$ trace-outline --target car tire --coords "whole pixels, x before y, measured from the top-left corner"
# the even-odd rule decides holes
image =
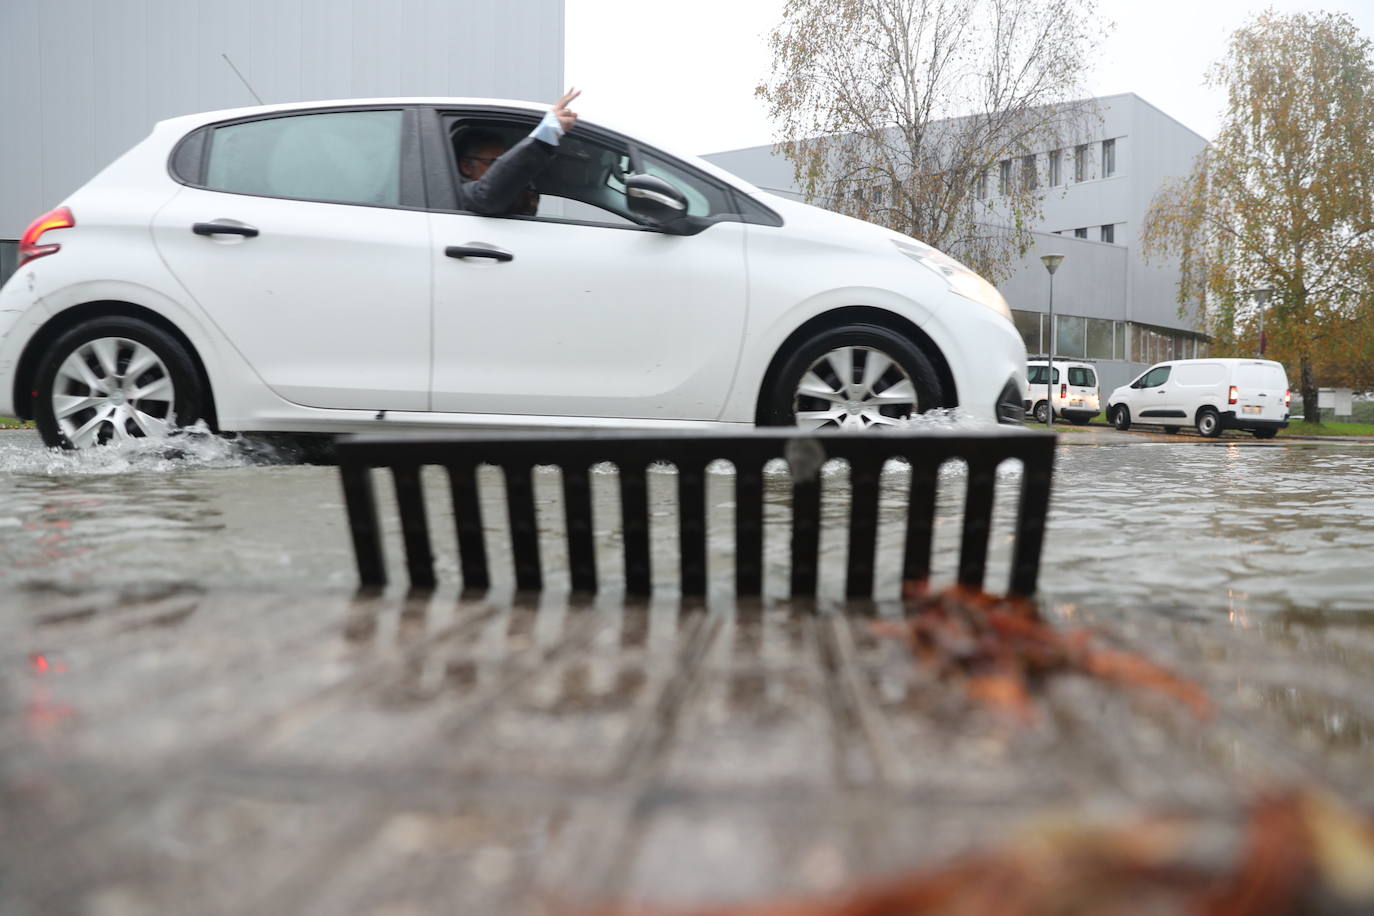
[[[197,370],[185,346],[167,332],[141,319],[112,315],[83,322],[60,335],[41,358],[35,380],[34,422],[48,447],[79,449],[138,438],[160,436],[177,427],[189,425],[205,416],[206,396]]]
[[[1117,430],[1126,431],[1130,429],[1131,425],[1130,413],[1128,408],[1124,405],[1119,405],[1111,409],[1111,420],[1112,424]]]
[[[1278,433],[1278,429],[1256,429],[1251,431],[1255,438],[1260,439],[1271,439],[1276,437]]]
[[[1036,404],[1033,412],[1033,416],[1036,422],[1045,425],[1049,423],[1048,409],[1048,402],[1041,401]]]
[[[857,323],[819,332],[785,358],[767,393],[760,422],[770,426],[835,427],[856,428],[898,425],[903,417],[944,406],[944,394],[939,378],[928,358],[903,335],[885,326]],[[848,369],[849,379],[840,377]]]
[[[1195,421],[1195,426],[1199,434],[1208,438],[1215,438],[1222,432],[1220,418],[1216,410],[1210,407],[1205,407],[1198,411]]]

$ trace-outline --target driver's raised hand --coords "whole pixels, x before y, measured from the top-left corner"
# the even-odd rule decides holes
[[[581,90],[571,88],[553,104],[551,112],[558,120],[560,128],[565,133],[573,128],[578,118],[578,114],[567,107],[581,95]]]

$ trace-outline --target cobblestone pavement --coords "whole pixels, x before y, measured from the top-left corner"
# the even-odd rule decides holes
[[[1143,807],[1186,807],[1225,824],[1252,793],[1272,784],[1323,784],[1351,802],[1374,804],[1368,777],[1374,745],[1374,593],[1356,573],[1374,554],[1366,481],[1374,449],[1139,441],[1102,432],[1062,448],[1044,577],[1047,613],[1065,626],[1091,621],[1110,644],[1137,651],[1202,683],[1219,709],[1206,724],[1174,705],[1071,678],[1052,684],[1038,720],[1025,728],[968,705],[961,692],[933,681],[897,646],[874,637],[868,621],[900,612],[889,600],[876,604],[683,603],[666,590],[649,603],[459,593],[451,584],[430,596],[355,596],[334,471],[320,468],[243,466],[234,455],[201,455],[192,470],[154,458],[100,469],[11,464],[0,516],[7,605],[0,612],[0,913],[561,913],[613,899],[697,903],[820,889],[934,860],[1004,836],[1011,827],[1056,811],[1114,820]]]

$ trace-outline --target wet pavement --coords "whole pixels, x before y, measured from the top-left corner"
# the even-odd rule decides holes
[[[835,575],[821,614],[780,597],[740,604],[718,592],[704,604],[683,603],[671,592],[672,562],[654,567],[665,588],[642,606],[610,594],[585,602],[555,587],[541,597],[460,594],[453,545],[435,525],[441,589],[431,596],[358,596],[336,470],[271,462],[221,440],[193,440],[174,458],[160,449],[73,457],[43,452],[32,433],[0,433],[0,912],[22,913],[204,912],[565,912],[590,903],[629,899],[698,903],[835,887],[996,840],[1027,817],[1069,809],[1104,819],[1160,804],[1227,816],[1258,787],[1294,782],[1323,784],[1350,801],[1374,803],[1367,775],[1374,760],[1374,490],[1374,448],[1359,444],[1212,442],[1092,429],[1064,433],[1040,584],[1052,620],[1095,625],[1112,644],[1142,653],[1202,683],[1220,710],[1207,724],[1168,704],[1071,679],[1053,685],[1037,723],[1015,728],[915,669],[905,651],[873,637],[868,620],[900,612],[890,600],[846,608]],[[952,578],[962,477],[952,468],[943,479],[935,548],[941,577]],[[989,584],[1004,575],[1014,469],[1004,472]],[[712,479],[718,532],[729,533],[730,476]],[[671,472],[650,486],[657,521],[671,526]],[[774,594],[786,580],[785,544],[767,541]],[[843,475],[831,475],[823,506],[831,516],[844,510]],[[888,540],[901,504],[898,468],[883,508]],[[717,537],[712,574],[728,579],[729,543]],[[895,563],[878,568],[879,593],[891,597],[898,584]],[[598,509],[613,518],[613,477],[604,475]]]

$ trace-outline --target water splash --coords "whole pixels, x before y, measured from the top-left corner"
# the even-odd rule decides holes
[[[0,474],[10,474],[55,477],[100,477],[139,473],[161,474],[202,469],[228,469],[297,462],[300,457],[289,448],[264,440],[239,438],[230,440],[212,432],[203,422],[161,438],[144,438],[78,451],[45,448],[36,433],[16,432],[0,435]]]

